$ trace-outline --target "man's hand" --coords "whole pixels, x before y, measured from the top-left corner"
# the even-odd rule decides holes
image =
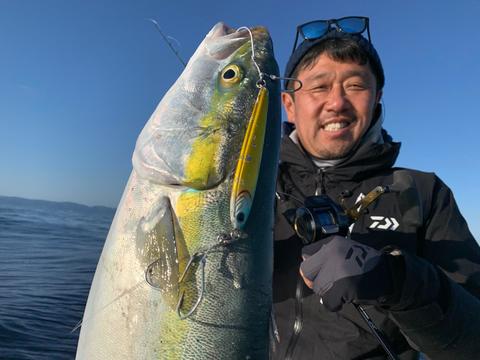
[[[355,302],[359,304],[388,305],[394,292],[394,288],[391,271],[388,262],[389,255],[370,247],[347,238],[339,236],[333,236],[305,247],[302,252],[304,260],[300,267],[300,272],[307,286],[322,297],[324,306],[331,311],[339,311],[345,303]]]

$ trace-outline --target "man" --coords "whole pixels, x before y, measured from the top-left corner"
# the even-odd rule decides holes
[[[401,147],[382,129],[381,100],[384,77],[381,61],[370,41],[367,17],[349,17],[335,20],[311,22],[298,27],[296,44],[300,34],[304,41],[293,51],[286,68],[287,88],[291,90],[281,95],[289,123],[294,126],[294,131],[283,138],[277,188],[277,210],[275,230],[274,309],[280,340],[272,357],[280,359],[386,359],[385,352],[354,305],[360,304],[389,340],[391,349],[402,359],[417,359],[420,352],[432,359],[476,359],[480,351],[480,250],[457,207],[451,191],[435,174],[392,167]],[[326,196],[350,210],[363,208],[348,235],[322,236],[312,232],[311,223],[303,229],[295,219],[308,196]],[[366,197],[370,201],[365,203],[361,200],[379,185],[384,193],[372,199],[371,194]],[[303,231],[313,236],[297,236]]]

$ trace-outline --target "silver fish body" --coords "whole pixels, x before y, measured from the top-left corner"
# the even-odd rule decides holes
[[[253,39],[254,59],[262,72],[278,75],[270,37],[264,28],[236,31],[220,23],[211,30],[190,60],[182,74],[161,101],[139,136],[133,158],[134,167],[109,232],[92,284],[83,320],[76,359],[267,359],[269,349],[269,326],[272,296],[271,291],[273,253],[273,204],[280,133],[279,84],[267,79],[268,104],[260,101],[259,72],[252,60],[251,35]],[[253,144],[242,160],[247,163],[259,155],[258,173],[250,183],[255,183],[254,197],[252,192],[245,223],[239,228],[232,219],[232,191],[247,131],[256,111],[267,105],[263,138],[254,134]]]

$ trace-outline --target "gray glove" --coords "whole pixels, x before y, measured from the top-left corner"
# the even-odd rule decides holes
[[[321,296],[326,308],[331,311],[339,311],[345,303],[354,302],[358,304],[387,305],[397,301],[389,261],[392,256],[350,239],[336,235],[317,242],[302,249],[304,260],[300,267],[302,275],[313,282],[313,291]]]

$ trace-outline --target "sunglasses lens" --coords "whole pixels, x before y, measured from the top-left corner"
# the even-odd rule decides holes
[[[327,31],[328,29],[328,22],[326,21],[317,21],[310,23],[306,24],[301,27],[301,32],[305,39],[314,39],[322,37]]]
[[[338,26],[340,27],[342,31],[349,33],[361,33],[365,30],[366,26],[366,19],[362,18],[354,17],[349,17],[351,18],[346,18],[338,20],[337,21]]]

